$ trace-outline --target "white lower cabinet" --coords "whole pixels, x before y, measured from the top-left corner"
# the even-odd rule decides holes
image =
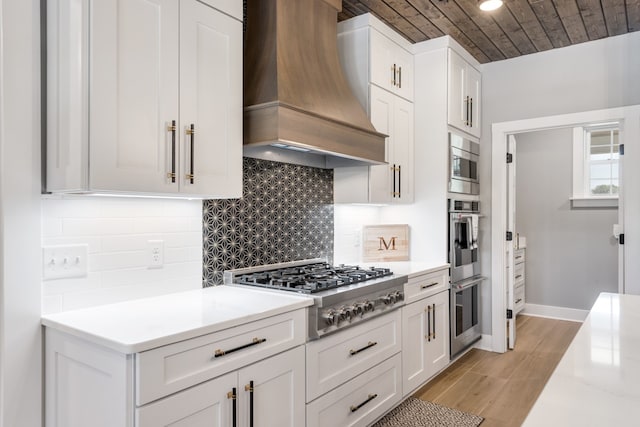
[[[275,356],[147,405],[136,410],[136,427],[182,426],[186,427],[269,426],[297,427],[303,425],[305,416],[303,395],[300,391],[304,389],[304,347],[300,346],[279,355]],[[234,423],[234,410],[236,422]]]
[[[343,385],[307,405],[307,427],[331,427],[364,426],[370,424],[395,406],[402,399],[401,380],[401,354],[397,354],[377,365]]]
[[[307,343],[306,348],[307,411],[306,416],[306,427],[328,426],[366,426],[394,407],[402,399],[401,336],[401,310],[398,309],[318,340]]]
[[[198,427],[202,426],[247,427],[299,427],[305,424],[305,309],[300,309],[236,326],[205,335],[172,343],[135,354],[125,354],[51,328],[45,330],[46,427]]]
[[[402,322],[402,331],[403,347],[402,354],[403,376],[403,395],[405,396],[414,391],[425,383],[442,369],[448,365],[450,359],[449,338],[449,291],[446,290],[403,307]]]
[[[312,400],[342,384],[359,374],[401,351],[401,323],[400,310],[396,310],[390,313],[372,319],[355,326],[306,344],[307,390],[307,402]]]

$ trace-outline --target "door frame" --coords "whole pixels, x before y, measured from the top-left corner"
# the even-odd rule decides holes
[[[623,131],[621,135],[621,143],[625,143],[625,157],[628,165],[630,159],[640,158],[640,148],[631,142],[640,140],[640,105],[631,106],[519,120],[492,124],[491,187],[491,237],[492,343],[493,351],[503,353],[507,350],[506,308],[506,254],[507,208],[507,168],[506,159],[508,135],[558,128],[581,126],[594,122],[620,120],[623,124]],[[625,245],[619,247],[619,276],[618,281],[619,293],[627,293],[640,294],[640,267],[627,260],[640,259],[640,242],[629,243],[629,239],[625,239]],[[636,173],[632,168],[622,168],[623,180],[620,197],[625,201],[619,205],[619,218],[624,218],[629,212],[640,213],[640,197],[629,198],[624,195],[640,194],[640,167]],[[620,224],[625,235],[640,236],[640,224]]]

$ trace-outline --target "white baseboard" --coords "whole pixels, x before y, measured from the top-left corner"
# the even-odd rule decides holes
[[[588,310],[584,310],[562,307],[533,304],[526,303],[524,308],[521,314],[526,315],[572,321],[583,322],[586,318],[589,312]]]
[[[477,349],[489,351],[493,351],[493,337],[492,335],[482,334],[480,340],[474,344],[473,348],[477,348]]]

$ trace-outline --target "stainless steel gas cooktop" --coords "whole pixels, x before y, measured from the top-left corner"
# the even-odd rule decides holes
[[[224,276],[224,283],[265,288],[307,294],[314,299],[314,306],[309,308],[309,338],[314,339],[399,307],[403,305],[404,295],[403,288],[408,276],[394,274],[389,268],[379,267],[362,268],[358,266],[350,265],[332,266],[322,259],[305,260],[225,271]]]

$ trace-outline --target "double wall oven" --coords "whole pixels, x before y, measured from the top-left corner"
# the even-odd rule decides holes
[[[479,252],[479,202],[475,200],[459,200],[449,199],[449,250],[450,276],[451,284],[450,297],[451,357],[455,356],[480,339],[481,335],[480,316],[480,285],[484,278],[480,275]]]

